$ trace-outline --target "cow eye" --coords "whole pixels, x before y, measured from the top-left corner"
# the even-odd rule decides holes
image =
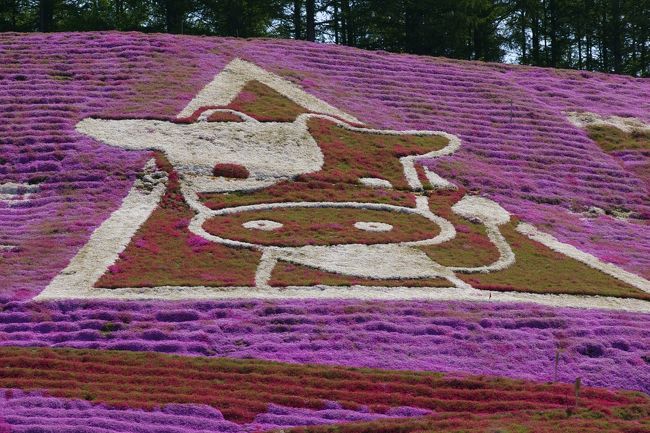
[[[242,225],[244,228],[268,231],[276,230],[284,226],[281,223],[269,220],[252,220],[243,223]]]
[[[373,232],[386,232],[392,230],[393,226],[390,224],[379,222],[355,222],[354,227],[360,230],[368,231]]]

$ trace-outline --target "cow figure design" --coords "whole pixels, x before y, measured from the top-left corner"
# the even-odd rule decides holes
[[[462,299],[539,302],[556,305],[570,298],[573,305],[618,305],[619,297],[630,296],[634,308],[647,309],[644,300],[650,292],[650,281],[569,245],[512,216],[495,201],[473,194],[431,170],[437,158],[450,158],[435,165],[459,163],[458,158],[450,159],[462,146],[459,137],[442,131],[373,129],[288,80],[241,59],[233,59],[172,119],[83,119],[76,124],[76,131],[114,148],[153,153],[119,207],[94,232],[65,268],[55,277],[37,299],[96,298],[151,299],[297,298]],[[599,298],[583,299],[585,295],[603,295]]]
[[[183,197],[195,213],[189,225],[190,231],[206,240],[231,247],[258,250],[263,254],[255,276],[256,287],[268,287],[274,267],[279,260],[337,274],[374,280],[440,278],[450,281],[455,287],[466,287],[454,272],[487,272],[505,267],[514,260],[514,255],[496,227],[509,221],[509,214],[496,203],[476,196],[467,196],[453,206],[453,211],[459,215],[485,224],[488,235],[501,254],[498,261],[478,268],[455,268],[438,264],[418,247],[437,245],[453,239],[457,234],[452,223],[431,211],[427,194],[423,193],[422,174],[434,185],[443,188],[453,188],[452,184],[426,169],[417,172],[418,161],[452,154],[461,146],[458,137],[438,131],[406,131],[378,130],[360,127],[330,115],[306,112],[299,115],[291,122],[261,122],[245,113],[228,108],[203,108],[192,123],[151,120],[115,120],[85,119],[76,126],[78,131],[112,146],[133,150],[155,150],[163,153],[178,173]],[[351,199],[319,201],[280,201],[210,208],[200,198],[206,194],[254,194],[281,184],[293,183],[332,172],[332,168],[342,166],[335,147],[322,148],[311,133],[314,123],[325,125],[334,131],[354,136],[378,149],[382,155],[393,155],[402,173],[381,174],[383,167],[368,168],[363,161],[347,160],[348,172],[380,174],[356,178],[355,190],[398,190],[412,196],[415,207]],[[344,239],[329,238],[323,242],[310,239],[310,228],[323,214],[323,210],[331,215],[344,214],[355,234]],[[214,168],[219,165],[232,165],[244,168],[245,176],[229,177],[215,175]],[[234,239],[228,230],[233,216],[246,230]],[[410,148],[404,146],[414,139],[418,143]],[[408,234],[394,238],[393,231]],[[208,121],[216,117],[228,119],[224,121]],[[295,219],[307,223],[296,227]],[[413,233],[408,233],[411,227],[420,227]],[[435,140],[436,145],[429,146],[429,139]],[[287,230],[291,235],[291,241],[287,242]],[[376,157],[371,154],[359,159]],[[285,226],[286,217],[292,222]]]

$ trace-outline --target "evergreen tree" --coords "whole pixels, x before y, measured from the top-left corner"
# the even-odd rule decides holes
[[[504,60],[533,65],[571,68],[650,76],[650,0],[207,0],[0,0],[0,31],[45,31],[133,30],[246,37],[269,36],[342,44],[364,48],[475,60],[500,61]]]

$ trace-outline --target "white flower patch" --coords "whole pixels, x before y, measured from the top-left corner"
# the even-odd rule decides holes
[[[279,229],[283,227],[283,224],[281,223],[269,220],[254,220],[252,221],[247,221],[242,224],[243,227],[249,229],[253,229],[267,231],[271,231]]]
[[[434,262],[421,250],[402,244],[372,245],[357,244],[322,246],[309,246],[278,250],[274,249],[276,258],[293,263],[313,267],[329,272],[356,277],[375,279],[446,278],[454,275],[447,268]]]
[[[39,191],[40,186],[26,183],[8,182],[0,183],[0,202],[5,203],[10,206],[12,206],[25,201],[30,200],[33,194]],[[0,244],[0,252],[6,252],[13,251],[19,247],[13,244]]]
[[[362,185],[374,188],[381,188],[392,189],[393,185],[387,180],[378,178],[367,177],[363,177],[358,179]]]
[[[505,224],[510,221],[510,214],[497,203],[484,197],[467,195],[451,207],[453,212],[471,221],[485,224],[487,226],[497,226]]]
[[[650,132],[650,124],[644,122],[636,118],[630,117],[608,116],[602,116],[596,113],[582,112],[567,112],[566,114],[570,123],[579,128],[585,128],[589,126],[609,126],[617,128],[627,133],[630,133],[635,131],[646,131]]]
[[[371,222],[359,221],[354,224],[354,227],[361,230],[372,232],[387,232],[392,230],[393,226],[390,224],[379,222]]]
[[[457,186],[432,171],[427,167],[423,165],[424,172],[427,179],[431,185],[433,189],[440,190],[458,190]]]
[[[10,204],[29,199],[31,195],[39,190],[39,186],[25,183],[5,182],[7,183],[0,183],[0,201]]]

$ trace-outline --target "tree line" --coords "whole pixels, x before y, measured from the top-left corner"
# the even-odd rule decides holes
[[[472,60],[503,61],[530,65],[582,69],[650,77],[650,0],[289,0],[0,0],[0,31],[76,31],[113,30],[194,34],[245,37],[282,37],[347,45],[361,48],[430,55]]]

